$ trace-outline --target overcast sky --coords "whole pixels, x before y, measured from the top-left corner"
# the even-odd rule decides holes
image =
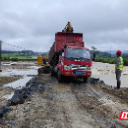
[[[28,49],[35,51],[44,52],[48,51],[52,45],[54,41],[54,37],[56,32],[61,32],[66,25],[69,20],[74,28],[74,32],[78,32],[83,33],[84,40],[85,46],[91,49],[91,46],[95,46],[99,50],[110,50],[110,48],[113,50],[121,49],[122,50],[128,50],[128,0],[0,0],[0,39],[4,42],[10,43]],[[3,44],[2,48],[8,50],[16,50],[16,48],[5,44]],[[17,50],[22,50],[21,48]]]

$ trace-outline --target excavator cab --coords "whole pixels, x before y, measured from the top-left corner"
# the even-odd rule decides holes
[[[73,31],[74,31],[72,26],[70,22],[68,22],[64,29],[63,28],[62,32],[68,32],[73,33]]]
[[[47,66],[49,63],[48,59],[44,58],[42,60],[44,65]]]

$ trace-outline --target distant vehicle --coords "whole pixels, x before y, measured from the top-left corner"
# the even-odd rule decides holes
[[[50,49],[49,56],[49,62],[51,70],[51,76],[57,74],[58,78],[58,81],[61,82],[64,76],[65,77],[70,77],[68,76],[74,77],[78,77],[83,78],[84,82],[87,82],[88,78],[90,77],[92,73],[91,70],[92,62],[91,53],[89,49],[85,47],[84,48],[83,35],[82,33],[73,33],[73,27],[72,27],[70,22],[68,22],[68,23],[64,30],[61,31],[63,32],[57,32],[55,35],[55,40]]]

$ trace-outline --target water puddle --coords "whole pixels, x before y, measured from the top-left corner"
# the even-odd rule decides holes
[[[8,100],[11,99],[14,94],[14,92],[9,95],[6,95],[2,97]]]
[[[103,81],[104,81],[104,83],[108,85],[113,87],[117,86],[117,84],[116,75],[92,75],[92,77],[97,78],[98,78]],[[122,75],[121,78],[121,87],[128,87],[128,81],[127,83],[128,76],[126,75]]]
[[[26,68],[31,69],[36,69],[36,70],[40,68],[41,67],[43,66],[30,66]]]
[[[33,78],[34,77],[25,77],[23,78],[18,80],[7,84],[3,86],[6,87],[19,88],[21,88],[26,85],[26,84],[29,80]]]
[[[97,78],[98,78],[103,81],[104,81],[105,84],[112,86],[117,86],[117,82],[115,72],[115,65],[113,64],[103,63],[97,62],[93,62],[92,71],[92,77]],[[128,87],[128,81],[127,83],[128,73],[128,66],[124,66],[124,69],[121,76],[121,87]]]
[[[18,63],[16,62],[11,62],[13,63],[8,62],[6,63],[1,64],[4,65],[14,65]]]
[[[0,71],[0,76],[11,76],[18,75],[22,76],[33,75],[37,75],[38,73],[38,71],[33,69],[21,69],[23,70],[19,69],[21,70],[9,70],[1,72]]]

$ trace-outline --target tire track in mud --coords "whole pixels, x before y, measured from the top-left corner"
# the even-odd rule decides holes
[[[96,91],[91,85],[68,83],[67,84],[63,83],[59,83],[55,80],[50,88],[49,90],[49,88],[45,91],[47,94],[47,98],[46,105],[43,106],[47,106],[45,110],[44,111],[46,112],[47,118],[46,120],[42,120],[47,124],[43,127],[47,126],[49,128],[53,127],[56,128],[61,128],[59,127],[66,128],[95,128],[107,128],[105,127],[112,128],[127,128],[123,124],[123,123],[118,121],[119,117],[113,112],[112,111],[108,105],[113,105],[112,99],[110,99],[111,103],[107,103],[110,101],[106,101],[106,99],[108,95],[104,93],[101,91]],[[115,110],[119,112],[119,109]]]
[[[126,121],[121,121],[119,120],[120,112],[123,111],[128,111],[128,105],[126,104],[122,104],[118,101],[117,101],[116,97],[114,97],[103,92],[101,90],[97,91],[92,87],[92,85],[87,84],[86,86],[84,85],[80,85],[79,89],[72,85],[72,90],[78,100],[83,106],[87,111],[89,113],[93,116],[93,120],[94,118],[98,125],[98,126],[102,127],[117,128],[127,128],[128,126],[128,122]]]
[[[56,121],[54,126],[57,128],[58,125],[62,127],[69,128],[98,128],[95,121],[89,113],[87,113],[85,109],[80,103],[77,99],[74,93],[72,93],[72,86],[70,84],[66,84],[62,83],[63,84],[56,83],[52,88],[53,104],[51,104],[56,110],[55,116],[57,121]]]

